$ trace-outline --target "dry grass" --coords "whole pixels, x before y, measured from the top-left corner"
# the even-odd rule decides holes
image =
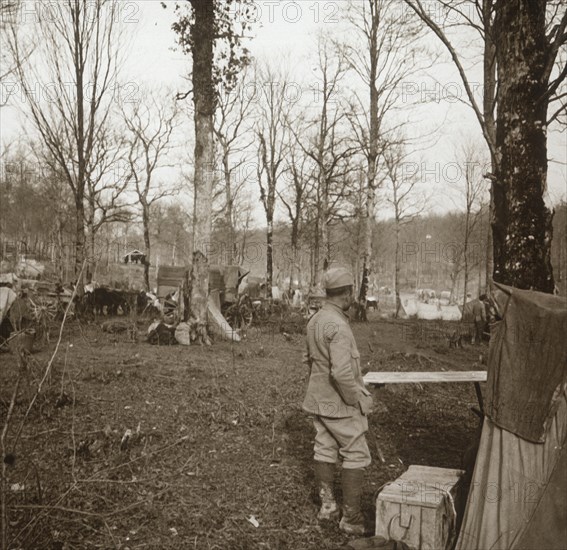
[[[15,464],[6,468],[5,491],[8,521],[5,531],[10,548],[41,549],[227,549],[318,550],[338,548],[348,540],[333,526],[317,526],[311,463],[313,433],[309,420],[300,409],[307,374],[300,363],[304,342],[300,334],[280,334],[279,327],[250,330],[244,343],[217,342],[213,347],[158,347],[130,341],[127,335],[105,333],[96,325],[79,326],[76,322],[65,329],[51,373],[28,416],[16,449],[12,445],[54,345],[30,357],[29,376],[22,378],[6,438],[7,452],[14,452]],[[364,511],[372,522],[374,491],[414,463],[456,468],[477,422],[467,408],[477,402],[472,385],[410,386],[376,391],[377,411],[371,416],[369,441],[375,461],[369,469]],[[448,351],[442,331],[415,331],[418,321],[392,322],[374,320],[366,325],[353,325],[365,367],[373,370],[470,369],[479,356],[475,348]],[[3,354],[0,378],[0,407],[3,425],[19,373],[16,356]],[[247,519],[253,516],[260,522],[257,528]]]

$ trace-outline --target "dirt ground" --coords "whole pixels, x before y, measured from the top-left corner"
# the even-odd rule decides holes
[[[11,549],[223,549],[320,550],[340,548],[350,540],[333,525],[318,526],[315,516],[317,508],[312,471],[312,425],[300,407],[308,375],[300,361],[304,345],[302,334],[283,336],[277,323],[248,331],[247,340],[237,344],[219,340],[212,347],[152,346],[144,341],[146,322],[138,320],[138,343],[128,334],[107,334],[96,324],[82,325],[73,321],[65,328],[51,374],[25,420],[24,415],[55,346],[55,340],[31,356],[23,377],[6,438],[11,466],[7,466],[4,489],[8,506],[7,540]],[[408,384],[375,390],[376,411],[371,415],[368,439],[373,458],[364,495],[364,509],[369,523],[373,522],[375,493],[385,483],[399,476],[411,464],[460,468],[462,453],[470,442],[478,422],[470,407],[478,404],[473,384]],[[365,370],[480,370],[487,346],[449,349],[446,333],[458,325],[450,323],[384,320],[372,314],[369,322],[352,324]],[[19,370],[15,353],[0,355],[0,411],[3,426]]]

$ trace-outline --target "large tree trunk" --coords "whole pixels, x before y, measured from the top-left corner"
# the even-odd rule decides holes
[[[547,88],[546,69],[545,1],[498,0],[495,27],[497,42],[498,74],[498,120],[496,138],[498,161],[494,190],[494,281],[525,289],[531,289],[553,293],[554,281],[550,257],[552,230],[552,215],[544,202],[547,174],[547,148],[546,131],[547,101],[543,99]]]
[[[491,161],[491,175],[495,175],[497,168],[497,160],[493,153],[496,143],[495,100],[496,102],[496,48],[493,38],[493,34],[492,9],[494,0],[483,0],[483,17],[484,39],[483,72],[483,117],[488,138],[491,143],[490,153]],[[492,232],[490,229],[490,222],[493,218],[494,207],[493,188],[493,181],[491,181],[490,188],[489,215],[489,229],[487,238],[485,290],[488,290],[488,286],[494,270],[494,266]]]
[[[215,106],[215,93],[212,74],[214,30],[214,2],[204,2],[197,0],[191,1],[195,14],[195,22],[192,27],[193,51],[193,89],[195,109],[194,115],[195,129],[195,144],[194,161],[195,165],[194,186],[193,256],[190,286],[191,290],[190,301],[190,309],[195,322],[198,342],[210,344],[207,332],[207,311],[209,276],[208,259],[204,253],[210,244],[214,153],[213,128],[213,118]]]
[[[488,293],[490,288],[490,283],[494,269],[493,243],[492,226],[492,222],[494,214],[493,193],[493,184],[491,181],[490,191],[490,195],[489,216],[486,231],[486,244],[485,267],[485,278],[484,293]]]

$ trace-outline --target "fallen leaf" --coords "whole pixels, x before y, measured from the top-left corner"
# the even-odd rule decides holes
[[[247,521],[251,523],[254,527],[258,528],[259,527],[259,523],[255,516],[251,515],[248,519],[247,517]]]

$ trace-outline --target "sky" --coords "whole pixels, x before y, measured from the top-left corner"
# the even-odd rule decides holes
[[[427,194],[435,196],[439,204],[434,206],[435,211],[454,207],[453,202],[447,201],[444,195],[446,181],[456,179],[455,158],[461,143],[471,140],[482,141],[480,127],[470,106],[464,104],[459,100],[466,97],[458,72],[440,47],[443,57],[430,72],[438,82],[434,82],[430,76],[421,75],[399,92],[415,105],[416,134],[424,133],[433,127],[441,127],[436,135],[437,143],[429,151],[421,152],[412,160],[419,168],[420,176],[430,187]],[[348,29],[345,24],[340,0],[301,0],[297,2],[273,0],[257,0],[251,17],[258,22],[253,25],[254,38],[246,44],[256,58],[275,63],[285,59],[294,69],[296,75],[306,82],[316,81],[312,71],[313,63],[309,52],[314,52],[317,33],[321,31],[333,34],[339,40]],[[134,78],[159,83],[185,84],[181,77],[188,66],[186,57],[179,52],[171,51],[174,46],[171,24],[175,19],[173,8],[174,2],[166,2],[168,9],[163,9],[160,2],[148,1],[139,2],[124,1],[125,11],[137,20],[132,60],[128,66]],[[548,182],[550,201],[555,202],[567,195],[567,133],[551,132],[548,141],[550,163]],[[478,101],[482,101],[482,68],[479,64],[469,69],[470,79]],[[429,34],[425,39],[427,46],[437,47],[439,41]]]
[[[427,75],[419,75],[398,93],[413,106],[410,119],[411,130],[418,136],[435,127],[439,127],[434,144],[423,152],[417,143],[412,161],[431,200],[431,210],[439,212],[456,208],[447,191],[447,181],[456,178],[455,156],[461,144],[470,140],[482,142],[480,128],[471,108],[457,99],[465,94],[453,64],[444,56]],[[286,59],[305,90],[316,78],[310,53],[315,51],[317,32],[324,31],[341,40],[348,31],[342,16],[341,0],[302,0],[298,2],[274,0],[256,0],[253,16],[258,21],[253,27],[254,38],[246,44],[256,58],[277,64]],[[189,67],[188,58],[175,49],[175,36],[170,26],[175,19],[174,2],[166,2],[167,10],[161,6],[162,2],[151,0],[120,0],[120,19],[124,27],[123,38],[125,56],[122,76],[123,82],[117,89],[120,94],[142,94],[146,86],[185,91],[188,84],[184,79]],[[549,157],[564,163],[550,162],[548,184],[550,200],[555,202],[566,195],[567,170],[565,164],[567,148],[567,132],[549,134]],[[4,144],[21,135],[22,118],[12,107],[4,107],[0,112],[0,138]],[[182,171],[189,177],[190,169],[187,159],[193,152],[187,133],[193,129],[187,123],[177,136],[178,145],[177,162],[183,164]],[[25,2],[23,18],[32,19],[41,2]],[[479,64],[471,72],[473,83],[481,82],[481,68]],[[430,35],[424,41],[424,47],[438,47],[438,40]],[[164,178],[179,178],[169,170],[161,172]],[[477,97],[481,99],[481,87],[475,84]],[[256,189],[250,186],[249,193],[256,194]],[[261,209],[257,207],[256,215],[261,218]]]

